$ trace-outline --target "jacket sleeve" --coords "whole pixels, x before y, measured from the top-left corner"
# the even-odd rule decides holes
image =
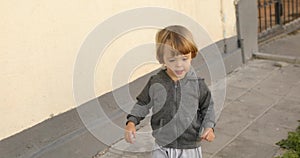
[[[203,80],[201,80],[199,81],[200,87],[200,97],[199,106],[200,114],[202,117],[203,118],[202,125],[205,128],[214,128],[215,124],[216,124],[215,119],[214,103],[212,98],[211,93],[207,86]]]
[[[140,122],[142,120],[148,115],[151,107],[152,107],[151,98],[149,94],[149,92],[151,84],[151,79],[153,78],[150,78],[148,82],[144,88],[141,92],[137,97],[137,101],[136,103],[131,110],[130,114],[127,115],[127,120],[126,124],[130,121],[135,123],[135,125],[138,125]]]

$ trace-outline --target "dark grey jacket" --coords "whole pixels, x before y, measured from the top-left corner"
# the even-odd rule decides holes
[[[203,79],[198,78],[192,71],[189,71],[185,77],[177,82],[174,82],[167,74],[164,69],[159,72],[159,73],[151,77],[145,87],[137,98],[137,102],[127,117],[128,121],[133,121],[136,125],[149,114],[151,108],[152,108],[151,119],[151,125],[153,130],[152,135],[154,136],[155,140],[158,145],[171,148],[186,149],[198,147],[200,146],[200,134],[203,128],[213,128],[215,125],[215,116],[212,98],[209,90]]]

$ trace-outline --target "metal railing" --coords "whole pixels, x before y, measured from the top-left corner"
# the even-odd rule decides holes
[[[299,18],[300,16],[300,0],[259,0],[257,1],[258,7],[258,32],[260,33],[276,27],[284,25]]]

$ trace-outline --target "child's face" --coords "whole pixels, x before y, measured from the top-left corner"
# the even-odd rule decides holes
[[[191,59],[191,53],[186,54],[182,54],[174,55],[175,54],[169,51],[166,51],[163,56],[165,65],[167,68],[167,73],[171,78],[172,80],[176,81],[185,77],[186,73],[190,70],[192,57]]]

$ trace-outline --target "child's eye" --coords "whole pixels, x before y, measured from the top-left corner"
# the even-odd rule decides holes
[[[175,60],[174,59],[170,59],[169,62],[175,62]]]
[[[188,58],[184,58],[181,60],[185,61],[189,59]]]

